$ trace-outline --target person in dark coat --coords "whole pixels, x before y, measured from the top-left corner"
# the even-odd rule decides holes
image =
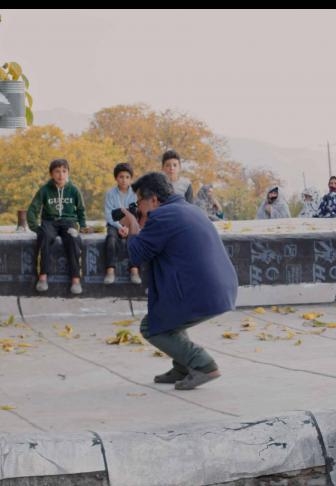
[[[145,221],[140,230],[137,220],[127,209],[123,209],[125,216],[123,223],[129,227],[128,250],[131,258],[135,265],[147,263],[149,267],[148,300],[148,315],[143,318],[140,328],[142,335],[152,344],[173,358],[173,368],[164,374],[155,376],[154,381],[158,383],[175,383],[175,389],[188,390],[220,376],[216,362],[203,348],[190,340],[186,330],[190,327],[220,314],[234,309],[238,286],[236,273],[221,239],[212,223],[200,208],[187,202],[183,196],[175,194],[172,186],[164,174],[153,172],[144,175],[131,185],[137,195],[138,209]]]

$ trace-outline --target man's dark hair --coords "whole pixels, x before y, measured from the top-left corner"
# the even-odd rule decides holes
[[[141,177],[131,185],[134,192],[139,191],[141,198],[148,199],[156,195],[160,202],[165,202],[174,192],[173,186],[170,183],[165,175],[161,173],[157,172],[151,172],[146,174]]]
[[[51,174],[55,168],[61,167],[65,167],[69,172],[70,170],[70,169],[68,161],[65,159],[56,159],[52,161],[49,166],[49,173]]]
[[[114,168],[114,177],[116,178],[120,172],[128,172],[130,175],[132,179],[133,176],[133,170],[132,166],[128,163],[118,163]]]
[[[180,156],[175,150],[167,150],[162,156],[162,167],[166,161],[172,159],[177,159],[181,165],[181,161]]]

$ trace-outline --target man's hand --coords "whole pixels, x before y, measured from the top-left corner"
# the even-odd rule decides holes
[[[138,222],[134,215],[125,208],[121,208],[122,212],[126,215],[120,221],[120,223],[128,229],[128,235],[135,235],[139,233],[140,231],[140,227]]]
[[[270,204],[266,204],[265,207],[265,211],[270,215],[271,215],[272,205]]]
[[[122,227],[118,229],[118,234],[119,234],[121,238],[126,238],[128,236],[129,232],[129,228],[126,226],[122,226]]]

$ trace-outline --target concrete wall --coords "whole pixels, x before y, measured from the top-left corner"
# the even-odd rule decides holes
[[[285,293],[282,299],[288,303],[302,303],[300,295],[302,287],[306,290],[312,285],[314,295],[319,285],[321,290],[316,302],[329,302],[334,300],[336,277],[336,243],[334,239],[334,231],[304,231],[295,233],[284,229],[279,233],[265,234],[265,229],[258,234],[245,232],[243,228],[234,232],[226,232],[219,229],[220,235],[238,274],[239,284],[242,290],[239,297],[243,305],[255,304],[261,289],[263,295],[267,295],[266,302],[259,303],[279,303],[277,299],[281,285],[284,290],[290,288],[289,296]],[[126,247],[119,252],[116,273],[116,283],[107,287],[103,283],[105,269],[104,248],[105,234],[94,234],[82,236],[83,245],[82,258],[82,282],[84,290],[82,297],[97,297],[146,298],[146,268],[142,269],[143,284],[140,286],[129,283],[128,264]],[[6,234],[0,234],[0,295],[37,296],[35,289],[37,260],[35,235],[30,232],[13,232]],[[59,297],[68,296],[70,283],[67,260],[62,243],[57,240],[53,246],[48,296]],[[312,302],[310,295],[305,302]],[[327,295],[327,300],[323,299],[323,294]],[[291,294],[294,300],[290,300]]]

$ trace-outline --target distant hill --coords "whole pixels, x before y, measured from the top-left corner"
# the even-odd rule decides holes
[[[229,154],[232,159],[241,162],[248,168],[261,168],[270,169],[282,179],[285,183],[284,190],[286,195],[289,196],[294,193],[301,193],[304,185],[304,175],[307,186],[315,186],[322,194],[326,192],[329,174],[328,162],[326,148],[324,154],[322,146],[319,150],[303,148],[285,148],[258,141],[240,138],[227,138],[229,149]]]
[[[85,130],[89,128],[90,120],[91,122],[92,115],[82,113],[78,113],[62,108],[55,108],[57,109],[38,111],[34,112],[34,125],[45,125],[52,124],[56,125],[62,129],[65,133],[69,133],[78,134]]]

